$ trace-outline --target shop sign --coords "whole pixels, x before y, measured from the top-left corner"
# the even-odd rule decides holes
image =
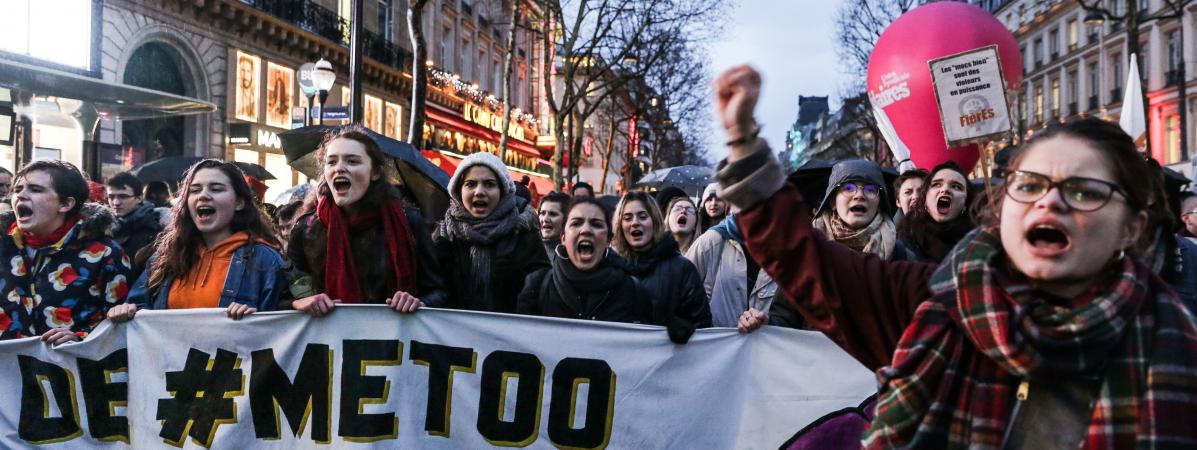
[[[281,140],[277,134],[269,130],[263,129],[257,129],[257,145],[264,147],[269,147],[277,149],[281,149]]]
[[[502,125],[504,117],[468,103],[464,105],[463,115],[467,120],[497,132],[502,132]],[[517,139],[524,140],[525,136],[524,129],[513,120],[508,129],[509,136]]]

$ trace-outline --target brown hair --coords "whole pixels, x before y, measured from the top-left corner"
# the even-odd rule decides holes
[[[238,199],[244,202],[244,208],[234,213],[229,226],[232,232],[246,232],[252,241],[263,241],[275,247],[280,247],[275,230],[270,219],[265,216],[243,173],[234,163],[211,159],[196,162],[187,172],[181,185],[180,198],[171,209],[170,223],[155,242],[156,259],[148,275],[148,287],[152,291],[162,286],[168,277],[177,278],[184,277],[198,261],[198,250],[203,238],[188,211],[188,201],[191,194],[188,188],[199,171],[205,169],[219,170],[229,178],[230,186]]]
[[[664,222],[662,213],[658,205],[645,191],[633,191],[625,194],[617,205],[612,222],[615,222],[611,245],[615,251],[626,259],[634,259],[634,251],[628,243],[627,239],[622,230],[622,218],[625,208],[633,202],[640,202],[648,213],[653,223],[651,233],[653,245],[659,242],[668,234],[668,228]]]
[[[320,171],[316,186],[306,201],[306,210],[314,210],[315,203],[321,197],[331,195],[329,183],[324,174],[325,159],[329,145],[339,139],[345,139],[357,142],[363,145],[370,160],[372,171],[377,171],[382,175],[376,180],[372,180],[362,200],[369,205],[377,205],[390,192],[389,188],[395,184],[390,171],[386,170],[385,164],[390,160],[378,144],[368,133],[365,128],[358,124],[353,124],[342,128],[325,136],[316,153],[316,164]]]

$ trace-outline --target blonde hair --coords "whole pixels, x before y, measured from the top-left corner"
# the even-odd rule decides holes
[[[653,245],[659,242],[668,234],[668,229],[664,222],[662,213],[658,205],[647,193],[640,191],[633,191],[625,194],[617,205],[613,219],[614,225],[614,234],[612,239],[611,246],[620,256],[630,260],[635,259],[634,251],[628,242],[622,228],[623,213],[627,206],[633,202],[640,202],[648,213],[653,222],[652,239]]]

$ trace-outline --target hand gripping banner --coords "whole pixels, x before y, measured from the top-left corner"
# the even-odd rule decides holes
[[[125,325],[104,324],[85,341],[52,348],[35,338],[0,342],[0,377],[10,382],[0,394],[0,448],[276,448],[280,449],[375,448],[777,448],[801,428],[827,413],[858,404],[876,389],[871,374],[820,334],[767,327],[744,337],[732,329],[699,330],[687,345],[672,344],[661,327],[429,309],[403,316],[379,306],[341,306],[326,318],[314,319],[292,312],[260,313],[234,322],[220,310],[144,311]]]

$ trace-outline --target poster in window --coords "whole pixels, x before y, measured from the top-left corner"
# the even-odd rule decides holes
[[[383,133],[383,122],[382,99],[368,95],[365,96],[363,115],[363,125],[369,129],[379,133]]]
[[[400,105],[387,102],[385,105],[385,115],[384,126],[385,130],[384,134],[393,139],[402,140],[400,137],[401,133],[400,120],[402,113]]]
[[[267,125],[283,128],[290,128],[291,120],[291,108],[294,95],[294,70],[272,63],[267,64],[267,102],[266,121]]]
[[[246,53],[237,52],[236,93],[235,97],[236,101],[235,118],[245,121],[257,122],[258,110],[259,72],[260,58]]]

